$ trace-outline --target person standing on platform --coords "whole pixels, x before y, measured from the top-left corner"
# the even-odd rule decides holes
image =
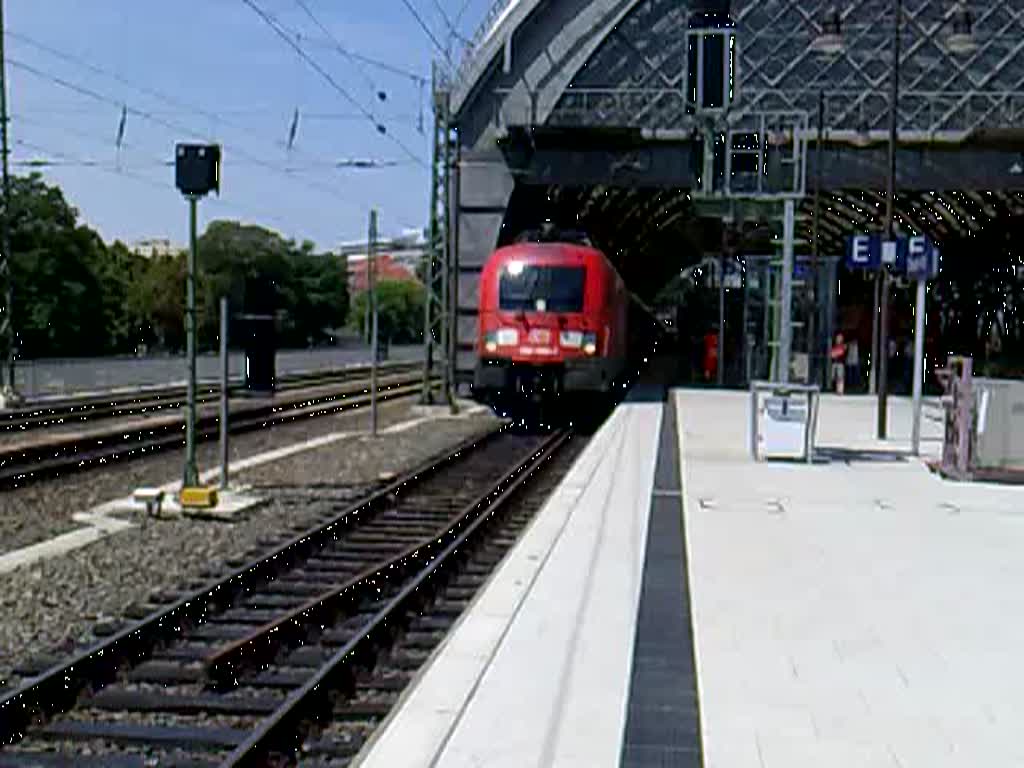
[[[846,354],[846,381],[850,384],[853,391],[860,391],[861,381],[861,366],[859,352],[859,345],[857,339],[854,338],[849,341]]]
[[[837,394],[842,395],[845,393],[845,372],[847,351],[847,347],[842,332],[835,336],[835,341],[830,350],[831,368],[832,368],[831,379],[834,387]]]
[[[705,334],[703,342],[704,347],[703,354],[703,374],[705,383],[709,383],[717,379],[718,360],[719,350],[719,335],[716,328],[713,328]]]

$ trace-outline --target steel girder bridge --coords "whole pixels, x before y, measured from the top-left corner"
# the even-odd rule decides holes
[[[802,145],[787,196],[797,201],[796,237],[807,241],[816,231],[821,253],[841,253],[846,234],[881,228],[885,202],[895,2],[889,0],[525,0],[501,0],[493,6],[455,70],[435,77],[436,143],[432,227],[435,247],[426,327],[437,357],[448,360],[452,381],[466,381],[472,373],[478,274],[490,251],[534,217],[569,220],[590,230],[639,293],[651,292],[701,254],[702,227],[693,214],[709,175],[706,123],[693,107],[695,54],[690,32],[712,21],[732,27],[727,68],[731,103],[716,115],[719,141],[733,147],[729,130],[769,116],[784,116],[783,143]],[[900,20],[896,226],[910,234],[926,233],[941,243],[950,236],[979,230],[995,219],[1024,210],[1024,0],[903,0]],[[811,186],[820,191],[820,213],[813,229]]]

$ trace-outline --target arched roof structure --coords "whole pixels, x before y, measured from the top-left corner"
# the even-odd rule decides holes
[[[461,278],[460,314],[472,316],[472,274],[496,242],[516,199],[575,211],[582,222],[607,230],[606,249],[620,255],[622,269],[655,286],[663,278],[656,267],[630,268],[625,254],[664,250],[666,239],[696,236],[691,219],[694,173],[689,140],[697,125],[685,105],[687,27],[704,13],[728,11],[736,29],[736,112],[792,112],[807,115],[809,128],[808,193],[821,181],[820,234],[823,252],[840,252],[849,233],[880,228],[883,216],[893,44],[893,2],[887,0],[634,0],[499,0],[489,13],[450,84],[450,104],[461,154],[455,240]],[[980,230],[999,218],[1024,211],[1024,0],[980,1],[904,0],[897,119],[899,135],[896,222],[907,232],[928,234],[938,241]],[[822,53],[819,45],[833,24],[838,12],[841,49]],[[797,236],[811,237],[811,194],[802,201]],[[822,117],[820,155],[816,152],[819,113]]]

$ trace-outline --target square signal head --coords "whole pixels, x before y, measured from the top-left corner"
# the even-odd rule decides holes
[[[212,191],[219,195],[220,183],[221,147],[216,145],[177,144],[175,151],[175,178],[176,186],[184,195],[203,196]]]

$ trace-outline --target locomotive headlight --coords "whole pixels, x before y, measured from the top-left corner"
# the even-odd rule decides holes
[[[519,342],[519,335],[517,330],[513,328],[501,328],[496,332],[495,339],[498,346],[516,346]]]
[[[497,351],[497,343],[496,334],[492,332],[489,332],[485,334],[484,342],[485,340],[485,348],[488,353],[493,353]]]
[[[597,351],[597,335],[594,333],[587,333],[583,335],[583,350],[586,355],[595,355]]]
[[[525,264],[520,261],[512,261],[508,263],[507,268],[508,274],[514,277],[519,277],[524,272]]]

